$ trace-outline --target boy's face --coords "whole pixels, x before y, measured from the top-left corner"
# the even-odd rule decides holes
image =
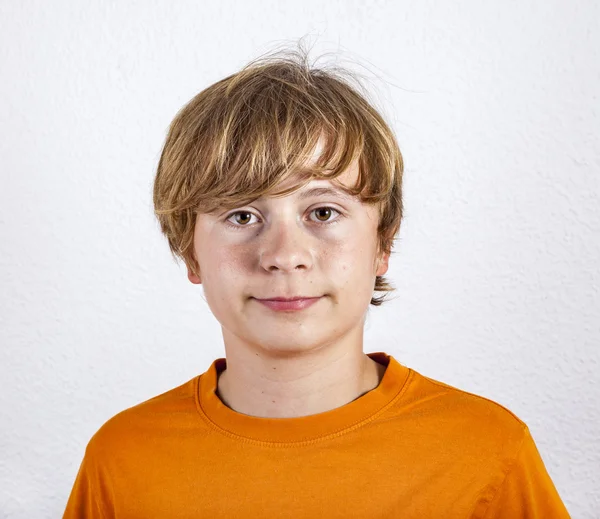
[[[361,331],[373,291],[376,276],[387,273],[389,254],[376,258],[377,244],[378,207],[365,205],[357,198],[347,199],[334,194],[314,194],[305,198],[301,195],[316,187],[336,187],[328,180],[314,180],[299,190],[283,197],[258,199],[250,205],[211,214],[197,214],[194,235],[194,251],[198,261],[200,277],[188,269],[188,278],[193,283],[202,284],[207,303],[222,327],[226,343],[243,341],[248,346],[269,351],[273,354],[291,354],[318,348],[360,327]],[[315,304],[301,310],[289,311],[275,311],[255,299],[296,296],[321,297]],[[354,186],[358,173],[358,163],[354,162],[337,180],[348,186]]]

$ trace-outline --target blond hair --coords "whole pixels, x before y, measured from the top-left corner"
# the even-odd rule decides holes
[[[314,179],[335,179],[358,158],[359,174],[355,188],[340,188],[364,202],[379,205],[378,251],[390,254],[403,214],[402,189],[403,160],[393,132],[375,108],[346,79],[357,79],[348,69],[315,67],[310,65],[307,54],[301,49],[263,56],[251,62],[239,71],[213,84],[196,95],[177,113],[170,126],[158,165],[153,190],[154,211],[176,261],[179,257],[198,276],[198,264],[192,246],[197,212],[212,213],[218,209],[239,207],[267,194],[273,195],[273,188],[291,176],[298,176],[303,183],[275,194],[282,197]],[[382,276],[376,276],[374,292],[391,292],[396,289]],[[322,137],[324,148],[315,164],[305,165]],[[387,297],[371,297],[370,305],[380,306]]]

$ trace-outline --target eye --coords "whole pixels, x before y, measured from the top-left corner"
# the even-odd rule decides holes
[[[238,211],[236,212],[231,214],[227,219],[228,222],[232,217],[239,215],[247,216],[249,218],[242,218],[242,220],[246,220],[250,219],[253,215],[253,214],[247,211]],[[242,225],[240,226],[246,226],[247,221],[241,221]],[[236,218],[236,220],[240,224],[239,219]],[[238,224],[234,226],[238,227]]]
[[[342,213],[338,210],[332,207],[326,206],[314,208],[311,212],[317,214],[317,223],[321,225],[331,225],[338,222],[340,218]],[[237,211],[229,215],[226,220],[231,226],[237,229],[248,226],[248,222],[255,215],[249,211],[244,210],[240,211]],[[340,215],[339,217],[332,220],[330,217],[332,211]],[[232,218],[238,223],[230,223]],[[239,215],[242,218],[238,218]],[[325,217],[325,220],[321,219]]]
[[[332,213],[330,212],[333,211],[337,213],[339,213],[340,212],[331,207],[325,206],[327,207],[320,207],[313,210],[313,213],[314,211],[316,215],[321,215],[325,214],[325,218],[327,218],[327,215]],[[316,217],[321,221],[325,223],[329,223],[330,219],[324,220],[320,220],[319,216]]]

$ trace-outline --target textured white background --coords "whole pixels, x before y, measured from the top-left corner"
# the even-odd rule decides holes
[[[509,408],[529,425],[550,473],[573,518],[600,518],[599,348],[600,334],[600,10],[596,1],[337,1],[153,2],[6,1],[0,2],[0,263],[0,518],[55,518],[61,516],[88,439],[111,415],[193,378],[224,353],[219,325],[202,299],[201,287],[188,282],[182,265],[176,266],[152,216],[151,183],[168,125],[177,110],[196,93],[262,53],[307,35],[314,44],[313,58],[327,51],[338,54],[338,62],[365,75],[378,105],[395,130],[406,162],[405,193],[406,214],[389,272],[399,298],[370,311],[365,334],[365,351],[386,351],[423,374],[492,399]]]

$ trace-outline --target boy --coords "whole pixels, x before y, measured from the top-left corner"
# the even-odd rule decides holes
[[[174,256],[185,260],[190,282],[202,285],[209,307],[222,326],[226,357],[215,360],[205,373],[176,388],[122,412],[107,421],[90,440],[65,511],[64,518],[321,518],[569,518],[525,423],[499,404],[425,377],[383,352],[363,354],[363,329],[368,308],[385,302],[372,294],[394,290],[384,277],[402,214],[402,158],[393,133],[375,109],[339,73],[311,68],[302,54],[260,59],[202,91],[179,112],[170,127],[154,183],[155,212]]]

